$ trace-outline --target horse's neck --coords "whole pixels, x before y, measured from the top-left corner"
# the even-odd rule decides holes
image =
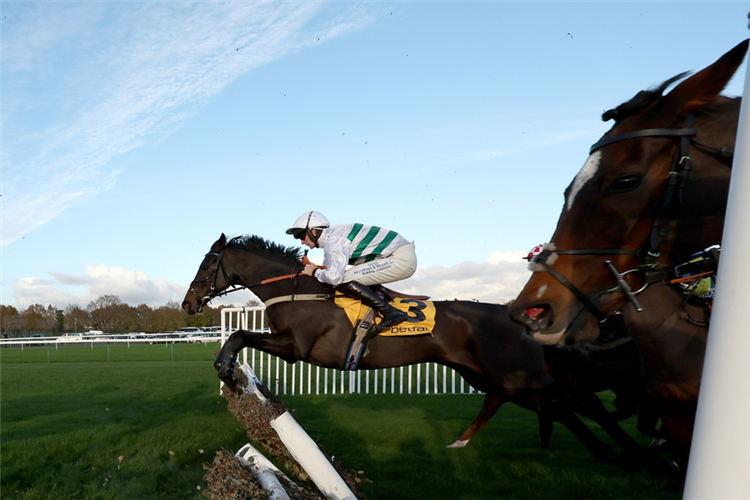
[[[248,288],[264,302],[271,298],[289,294],[310,293],[320,293],[325,286],[316,279],[311,279],[301,276],[293,276],[302,269],[301,263],[296,265],[292,262],[283,262],[277,259],[253,254],[248,252],[238,251],[232,257],[231,264],[233,268],[237,283]],[[275,278],[284,278],[277,281],[264,282]]]
[[[687,223],[680,222],[677,226],[672,241],[665,245],[660,261],[668,267],[671,267],[682,264],[691,259],[693,255],[711,246],[721,244],[724,221],[724,216],[714,216],[691,221]]]
[[[282,276],[288,275],[300,269],[293,270],[293,264],[283,263],[277,260],[241,250],[237,250],[230,256],[228,253],[225,258],[228,257],[227,264],[233,268],[236,283],[245,287],[250,288],[253,293],[263,300],[270,290],[277,288],[270,285],[260,285],[266,280]]]
[[[690,320],[707,321],[707,312],[704,308],[688,304],[683,306],[684,296],[670,285],[663,284],[649,287],[638,297],[645,311],[639,313],[629,307],[625,309],[625,317],[627,328],[639,347],[644,364],[642,367],[649,377],[663,378],[673,382],[686,381],[695,382],[699,379],[708,331],[707,327],[697,324]]]

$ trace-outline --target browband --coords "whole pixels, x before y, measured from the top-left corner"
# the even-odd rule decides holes
[[[629,132],[614,136],[601,139],[601,140],[590,147],[590,154],[602,147],[612,143],[635,138],[646,137],[671,137],[694,136],[698,133],[696,128],[683,128],[679,129],[646,129]]]

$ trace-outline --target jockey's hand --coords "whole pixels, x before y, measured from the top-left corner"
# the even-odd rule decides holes
[[[307,263],[309,264],[306,264],[301,274],[305,275],[312,276],[314,271],[320,267],[312,263]]]

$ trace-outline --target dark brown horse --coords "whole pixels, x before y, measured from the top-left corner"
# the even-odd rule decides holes
[[[548,444],[553,419],[568,427],[597,459],[612,456],[612,449],[595,437],[577,416],[575,411],[598,422],[624,450],[637,453],[639,458],[647,461],[640,448],[619,426],[593,394],[571,391],[556,383],[548,374],[541,346],[525,335],[524,329],[510,320],[505,306],[465,301],[435,301],[436,319],[432,335],[405,337],[375,337],[368,342],[369,353],[360,360],[359,369],[378,369],[428,362],[438,363],[454,369],[474,388],[487,394],[478,418],[455,445],[462,446],[507,401],[539,414],[543,448]],[[244,348],[251,347],[279,357],[289,362],[305,361],[318,366],[340,369],[344,364],[353,329],[344,311],[328,299],[334,295],[333,288],[307,276],[295,276],[301,270],[300,249],[283,247],[255,236],[235,238],[228,242],[223,234],[205,257],[184,299],[183,307],[190,315],[198,312],[205,303],[234,285],[250,288],[267,306],[267,317],[272,334],[261,334],[240,330],[230,336],[217,356],[215,364],[221,379],[231,387],[235,386],[233,372],[238,353]],[[295,277],[267,283],[271,278],[286,275]],[[280,297],[297,297],[301,300],[268,301]],[[303,300],[315,296],[324,300]]]
[[[707,333],[707,308],[668,284],[676,274],[673,267],[689,260],[694,253],[721,242],[732,155],[737,128],[740,100],[719,95],[742,62],[749,44],[744,41],[705,69],[683,80],[665,96],[662,92],[686,74],[671,79],[655,90],[639,92],[633,99],[602,115],[604,120],[615,119],[615,125],[591,149],[589,159],[565,192],[565,205],[550,243],[530,264],[534,273],[511,308],[512,318],[525,326],[532,337],[546,344],[569,343],[596,338],[598,323],[618,309],[623,309],[629,330],[639,343],[643,365],[642,375],[651,396],[660,404],[663,422],[671,440],[679,447],[674,457],[685,464],[688,454]]]

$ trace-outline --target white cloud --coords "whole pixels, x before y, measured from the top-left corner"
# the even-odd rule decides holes
[[[113,158],[169,134],[208,100],[244,73],[312,43],[302,30],[323,5],[316,2],[235,2],[230,4],[156,2],[141,4],[108,3],[84,8],[57,4],[48,9],[25,11],[20,6],[11,13],[14,21],[3,35],[6,46],[23,48],[4,62],[3,79],[4,172],[2,246],[9,244],[63,213],[67,207],[110,189],[121,172],[110,165]],[[356,29],[370,19],[355,10],[354,17],[324,26],[321,35],[328,38]],[[83,15],[87,22],[74,21],[70,27],[49,33],[49,26],[59,19],[78,19]],[[33,68],[37,68],[33,78],[47,82],[42,89],[25,85]],[[33,39],[34,67],[26,56],[28,41]]]
[[[23,308],[36,303],[44,305],[51,304],[63,309],[67,304],[76,304],[84,307],[93,300],[102,295],[116,295],[124,302],[133,305],[144,303],[156,306],[172,301],[181,301],[186,291],[185,287],[159,279],[151,279],[143,272],[101,264],[87,266],[83,275],[70,275],[51,272],[52,280],[33,277],[19,279],[14,286],[15,302]]]
[[[476,300],[481,302],[504,303],[516,297],[530,277],[526,261],[521,259],[527,252],[513,251],[511,252],[494,252],[483,262],[479,263],[467,261],[453,266],[435,266],[419,268],[414,276],[403,282],[393,284],[393,288],[406,293],[429,295],[434,300]]]
[[[122,302],[132,305],[144,304],[160,306],[170,302],[181,302],[187,291],[187,286],[148,277],[144,272],[100,264],[87,266],[83,274],[73,275],[51,272],[52,279],[29,277],[17,280],[14,286],[15,306],[24,309],[32,304],[53,305],[61,309],[70,304],[77,304],[83,307],[101,295],[117,295]],[[414,276],[406,280],[388,286],[405,293],[428,295],[434,300],[477,300],[483,302],[505,302],[516,297],[530,276],[526,261],[520,259],[526,252],[515,251],[511,252],[494,252],[483,262],[465,262],[451,266],[434,266],[419,268]],[[211,305],[243,305],[249,300],[257,298],[251,292],[243,290],[213,300]]]
[[[485,262],[489,264],[497,264],[501,262],[506,262],[516,264],[523,262],[524,266],[523,258],[527,256],[528,252],[516,250],[517,251],[496,251],[492,252]]]
[[[419,267],[414,275],[407,280],[385,285],[395,290],[405,293],[430,296],[434,300],[474,300],[493,303],[506,302],[515,298],[529,279],[531,273],[528,269],[528,263],[524,258],[529,252],[517,251],[494,251],[481,263],[468,261],[451,266],[439,266]],[[323,256],[310,256],[310,261],[321,266],[323,260]]]

